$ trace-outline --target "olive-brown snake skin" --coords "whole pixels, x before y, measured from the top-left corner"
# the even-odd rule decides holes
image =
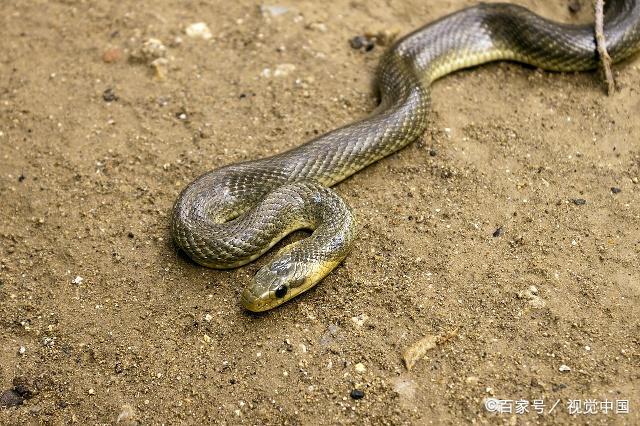
[[[355,236],[355,221],[350,209],[330,187],[370,164],[402,148],[422,135],[427,125],[431,83],[456,70],[498,60],[518,61],[553,71],[577,71],[595,69],[599,63],[592,25],[576,26],[552,22],[522,7],[509,4],[479,4],[444,17],[398,40],[381,58],[376,74],[381,102],[375,111],[366,118],[320,136],[298,147],[271,157],[225,166],[202,175],[184,189],[175,203],[172,220],[172,233],[175,243],[197,263],[214,268],[234,268],[255,260],[286,235],[297,229],[313,230],[309,237],[286,247],[261,269],[242,294],[242,304],[251,311],[263,311],[274,307],[312,287],[344,259],[353,244]],[[640,0],[607,1],[604,25],[608,51],[614,61],[620,61],[637,51],[640,43]]]

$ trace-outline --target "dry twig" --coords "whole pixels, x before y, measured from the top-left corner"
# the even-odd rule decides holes
[[[594,0],[595,18],[595,33],[597,50],[602,64],[607,84],[607,94],[610,95],[615,91],[615,83],[611,68],[611,59],[606,48],[606,40],[604,34],[604,22],[603,24],[604,16],[604,0]]]

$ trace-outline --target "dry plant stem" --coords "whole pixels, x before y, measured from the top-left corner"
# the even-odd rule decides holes
[[[605,77],[607,84],[607,94],[610,95],[615,91],[615,83],[611,68],[611,59],[606,48],[606,42],[604,34],[603,16],[604,0],[594,0],[595,16],[595,32],[597,49],[604,71]]]

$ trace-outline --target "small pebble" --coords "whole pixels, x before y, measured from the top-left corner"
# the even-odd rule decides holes
[[[622,190],[621,188],[617,187],[613,187],[612,186],[611,191],[613,194],[617,194],[621,192]]]
[[[114,92],[112,88],[108,88],[103,92],[102,96],[104,101],[109,102],[117,101],[119,99],[117,95]]]
[[[368,38],[373,40],[377,45],[382,46],[387,46],[391,44],[395,41],[399,34],[400,30],[396,28],[391,29],[385,29],[377,32],[373,34],[371,33],[364,33]]]
[[[466,383],[471,385],[475,385],[479,383],[480,380],[479,377],[475,376],[468,376],[465,380]]]
[[[433,157],[437,155],[437,151],[434,149],[430,149],[429,154],[429,155]]]
[[[579,198],[577,199],[573,199],[572,202],[576,205],[585,205],[587,200]]]
[[[185,28],[185,33],[188,37],[195,38],[199,38],[207,40],[212,38],[212,34],[207,24],[203,22],[198,22],[190,25]]]
[[[88,391],[89,396],[90,395],[94,395],[95,394],[95,390],[92,388],[91,387]]]
[[[119,48],[115,47],[110,47],[103,52],[102,58],[103,62],[108,63],[112,63],[116,62],[120,60],[122,56],[122,52]]]
[[[263,77],[268,78],[272,76],[272,70],[269,68],[265,68],[261,71],[260,76]]]
[[[263,16],[271,16],[273,17],[282,15],[288,12],[289,10],[287,7],[278,5],[261,5],[260,8],[260,12],[261,12]]]
[[[275,70],[273,72],[273,76],[276,77],[283,77],[288,75],[296,69],[295,64],[285,63],[284,64],[280,64],[276,66]]]
[[[362,35],[354,36],[350,41],[350,46],[354,49],[359,50],[363,49],[367,52],[371,51],[375,47],[375,43],[371,39],[367,37]]]
[[[528,302],[533,308],[538,309],[544,308],[546,306],[546,302],[541,298],[538,295],[539,292],[536,286],[532,285],[525,290],[518,293],[518,298],[528,300]]]
[[[327,32],[328,29],[327,28],[326,24],[325,24],[321,22],[312,22],[305,27],[309,29],[321,32]]]
[[[569,11],[574,14],[579,12],[581,10],[582,6],[579,0],[571,0],[568,6]]]
[[[563,364],[563,365],[560,366],[559,369],[560,372],[567,372],[571,371],[570,367],[567,367],[569,366]]]
[[[142,43],[140,50],[140,54],[143,61],[151,64],[155,60],[166,57],[167,53],[167,50],[161,40],[154,38],[149,38]]]
[[[355,400],[358,400],[364,398],[365,394],[363,390],[357,389],[353,389],[350,394],[351,398]]]
[[[361,327],[363,326],[365,322],[369,319],[368,315],[364,314],[360,314],[360,315],[351,318],[351,319],[354,323],[356,326]]]
[[[76,276],[72,281],[73,284],[82,284],[82,283],[84,279],[82,277],[78,276]]]
[[[504,234],[502,233],[504,232],[502,227],[498,227],[493,233],[492,236],[497,238],[498,237],[499,237]]]
[[[355,370],[356,372],[361,374],[366,372],[366,367],[361,363],[357,363],[355,366]]]
[[[117,418],[116,423],[134,424],[135,420],[135,412],[132,406],[127,404],[126,404],[121,407],[121,411]]]

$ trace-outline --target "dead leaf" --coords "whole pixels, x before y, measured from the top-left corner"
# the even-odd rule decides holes
[[[417,361],[423,358],[429,350],[431,350],[437,347],[439,337],[437,336],[430,335],[423,338],[415,343],[404,352],[403,356],[403,360],[408,371],[410,371]]]
[[[438,345],[442,345],[448,342],[458,335],[459,327],[445,335],[437,335],[439,336],[430,335],[426,336],[415,343],[410,347],[404,351],[403,358],[406,368],[410,371],[417,361],[418,361],[424,357],[428,351],[435,349]]]

